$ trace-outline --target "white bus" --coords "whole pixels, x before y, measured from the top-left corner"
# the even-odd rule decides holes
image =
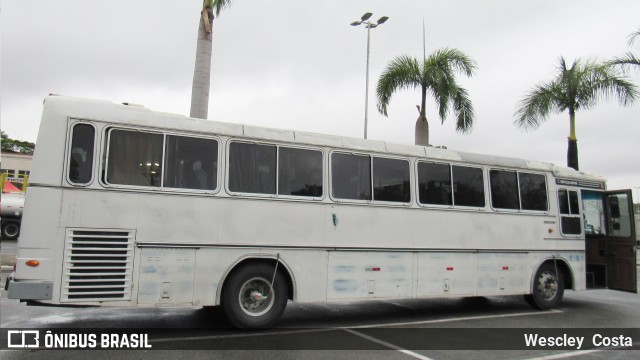
[[[51,305],[150,307],[165,306],[221,306],[233,325],[240,327],[270,327],[279,319],[288,302],[322,302],[372,299],[522,295],[536,308],[547,309],[558,305],[565,289],[584,290],[588,283],[635,291],[635,244],[623,241],[634,236],[629,192],[606,193],[604,179],[551,164],[426,147],[199,120],[108,102],[53,96],[45,100],[26,203],[15,273],[8,286],[10,298]],[[614,256],[611,243],[621,247]],[[634,257],[629,263],[623,247]]]

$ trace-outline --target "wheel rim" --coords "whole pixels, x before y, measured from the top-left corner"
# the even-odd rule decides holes
[[[541,274],[538,280],[537,288],[539,293],[543,299],[549,301],[556,297],[558,290],[558,280],[556,276],[553,272],[546,271]]]
[[[273,305],[274,301],[274,296],[273,289],[269,281],[263,278],[256,277],[245,282],[240,289],[238,298],[240,306],[244,313],[251,316],[259,316],[263,315],[269,311]]]
[[[13,224],[7,224],[4,230],[4,234],[8,237],[13,237],[17,235],[19,230],[19,228],[17,225]]]

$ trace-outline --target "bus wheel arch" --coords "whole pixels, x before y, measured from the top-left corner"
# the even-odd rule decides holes
[[[542,262],[537,268],[532,279],[529,294],[525,295],[525,299],[532,307],[542,310],[546,310],[554,308],[561,302],[565,289],[574,289],[574,283],[573,274],[570,267],[564,259],[557,258],[555,259],[548,259]]]
[[[225,313],[233,325],[239,328],[260,328],[269,327],[279,319],[284,310],[289,299],[293,300],[295,292],[295,282],[288,267],[277,257],[270,257],[261,256],[244,258],[231,265],[218,286],[217,303],[221,305]]]

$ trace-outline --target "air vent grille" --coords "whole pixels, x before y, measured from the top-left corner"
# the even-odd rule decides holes
[[[117,230],[86,230],[68,229],[65,244],[65,254],[61,295],[61,300],[68,302],[119,301],[126,301],[131,299],[131,289],[133,266],[134,232]]]

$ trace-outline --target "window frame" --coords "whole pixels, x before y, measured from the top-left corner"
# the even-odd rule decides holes
[[[415,185],[416,193],[416,202],[420,207],[427,208],[449,209],[453,209],[454,205],[453,192],[452,176],[452,172],[451,163],[439,161],[421,160],[417,160],[415,166],[416,187]],[[443,165],[447,165],[449,168],[449,178],[451,185],[451,205],[436,204],[422,203],[420,200],[420,180],[419,166],[421,163],[425,163]]]
[[[511,213],[540,214],[543,215],[549,214],[551,210],[549,183],[546,173],[542,172],[523,170],[495,167],[489,167],[487,170],[488,177],[487,178],[487,185],[489,193],[489,205],[492,210],[496,212]],[[491,171],[495,171],[516,172],[516,179],[518,199],[518,209],[496,208],[493,205],[493,193],[491,190]],[[522,201],[520,181],[520,173],[535,175],[540,175],[544,177],[545,181],[545,193],[547,206],[547,210],[538,210],[522,209]]]
[[[161,189],[168,191],[182,192],[203,193],[207,193],[214,194],[220,192],[220,175],[221,163],[220,165],[221,157],[221,141],[218,137],[214,136],[195,135],[172,132],[163,132],[163,155],[162,162],[163,160],[162,169],[163,171],[161,181]],[[169,187],[164,185],[165,175],[166,155],[167,137],[169,136],[182,137],[216,141],[217,145],[217,151],[216,178],[215,189],[201,189],[181,188]]]
[[[325,182],[326,168],[325,153],[324,149],[320,148],[316,148],[307,146],[297,146],[286,144],[276,144],[277,149],[276,154],[276,198],[282,199],[303,200],[321,201],[325,198],[327,193],[326,188]],[[317,197],[312,196],[292,195],[285,195],[279,194],[280,176],[280,148],[283,147],[291,149],[307,150],[320,152],[321,156],[322,176],[321,175],[322,188],[322,192],[321,196]]]
[[[584,209],[582,209],[581,201],[582,195],[580,189],[573,189],[565,187],[558,187],[556,190],[556,196],[558,203],[557,207],[558,209],[558,215],[560,222],[559,226],[560,230],[560,234],[565,237],[576,238],[581,238],[585,232],[583,218],[583,213]],[[578,218],[580,223],[579,227],[580,231],[579,233],[570,233],[568,234],[563,231],[562,222],[562,217],[573,218]],[[568,214],[562,214],[560,210],[560,191],[567,191],[567,196]],[[575,192],[577,197],[578,210],[578,214],[572,214],[571,209],[571,192]]]
[[[160,129],[154,129],[115,125],[106,125],[103,131],[103,140],[102,147],[104,152],[102,156],[101,171],[99,181],[101,185],[108,188],[128,190],[190,194],[212,195],[218,193],[221,189],[220,183],[222,142],[218,136],[186,133],[173,131],[164,131]],[[162,135],[162,146],[161,169],[160,186],[156,187],[152,186],[147,186],[120,184],[112,184],[107,181],[107,174],[110,156],[110,147],[111,131],[118,130],[140,132]],[[195,189],[183,188],[165,187],[164,184],[166,153],[166,146],[167,136],[174,136],[212,140],[216,141],[218,150],[216,172],[217,172],[215,189]]]
[[[452,194],[452,198],[453,208],[466,209],[485,209],[487,205],[486,186],[488,182],[484,180],[487,179],[484,168],[480,166],[469,165],[465,164],[457,164],[451,163],[450,165]],[[483,177],[482,180],[482,189],[484,197],[484,205],[480,207],[476,206],[456,205],[456,198],[455,193],[453,187],[454,187],[453,166],[464,167],[471,168],[480,169]]]
[[[327,194],[325,181],[326,169],[325,152],[323,148],[308,146],[287,144],[249,139],[243,139],[231,138],[226,141],[225,148],[226,152],[225,157],[225,191],[230,195],[236,197],[245,197],[269,199],[301,200],[316,201],[321,201],[325,199]],[[275,194],[242,192],[233,191],[229,189],[230,181],[230,147],[232,143],[241,143],[276,147],[276,155],[275,174],[276,178],[275,185]],[[322,167],[322,195],[319,197],[295,195],[282,195],[278,193],[279,189],[279,182],[280,148],[282,147],[296,149],[316,151],[320,152],[322,157],[321,161]]]
[[[328,165],[329,171],[328,175],[329,183],[329,198],[333,201],[337,203],[368,204],[389,206],[394,207],[407,207],[412,205],[414,196],[412,189],[413,187],[412,182],[414,182],[412,171],[411,160],[407,157],[388,155],[383,155],[353,151],[342,149],[334,149],[329,152],[328,159]],[[333,153],[358,156],[365,156],[369,158],[370,164],[370,182],[371,200],[348,199],[335,197],[333,194]],[[406,161],[408,165],[409,175],[409,194],[410,192],[409,202],[395,202],[391,201],[375,200],[374,183],[374,168],[373,159],[374,157],[378,158],[402,161]]]
[[[546,173],[542,173],[527,171],[517,171],[518,177],[517,175],[518,183],[518,192],[520,207],[520,211],[528,213],[538,213],[545,214],[549,213],[551,208],[550,201],[548,181]],[[522,209],[522,194],[520,184],[520,173],[531,175],[538,175],[543,176],[545,183],[545,188],[546,204],[547,206],[545,210]]]
[[[402,206],[406,207],[409,206],[413,203],[413,197],[412,184],[413,180],[412,177],[412,169],[411,162],[410,158],[381,155],[369,154],[371,163],[371,194],[372,198],[371,203],[374,204],[379,204],[391,206]],[[408,202],[376,200],[375,197],[374,172],[374,157],[377,158],[393,160],[404,161],[408,164],[409,181],[409,194],[410,194]]]
[[[90,186],[94,182],[96,177],[95,173],[100,159],[99,152],[99,144],[98,130],[95,124],[79,119],[71,119],[68,130],[68,139],[67,150],[65,156],[64,176],[67,183],[68,184],[75,187],[85,187]],[[94,131],[93,154],[93,159],[91,169],[91,179],[86,183],[77,183],[72,181],[69,177],[71,152],[73,143],[73,134],[74,128],[78,125],[88,125],[92,127]]]
[[[329,166],[329,192],[330,199],[337,203],[369,204],[373,203],[373,166],[371,156],[372,154],[353,151],[344,150],[340,149],[336,150],[335,149],[330,151],[328,160]],[[334,186],[333,181],[333,154],[339,154],[359,156],[365,156],[369,158],[370,163],[370,167],[369,171],[370,175],[370,182],[371,200],[349,199],[335,197],[333,190]]]
[[[423,160],[416,160],[415,170],[416,184],[415,188],[416,198],[416,203],[423,208],[447,209],[468,210],[483,210],[487,208],[487,202],[488,198],[487,193],[487,175],[484,167],[477,165],[458,163],[445,162],[441,161]],[[451,205],[432,204],[420,202],[420,183],[419,164],[421,163],[426,163],[443,165],[447,165],[449,168],[449,175],[451,195]],[[453,186],[454,186],[453,171],[453,166],[472,168],[481,170],[483,177],[482,189],[484,196],[484,203],[483,207],[462,205],[456,205],[455,196]]]

